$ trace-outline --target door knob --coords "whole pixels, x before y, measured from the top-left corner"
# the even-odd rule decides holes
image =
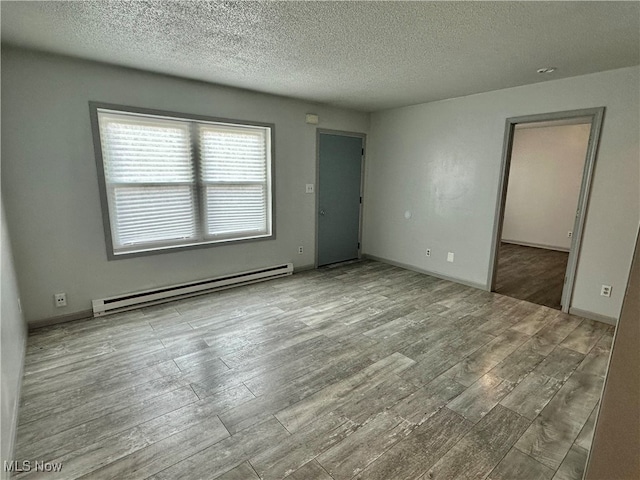
[[[324,210],[320,210],[319,213],[321,216],[324,216],[326,212]]]

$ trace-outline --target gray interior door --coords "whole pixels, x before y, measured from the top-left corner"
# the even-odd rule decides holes
[[[319,138],[318,224],[318,266],[326,265],[359,258],[360,197],[363,147],[363,138],[336,134],[320,133]]]

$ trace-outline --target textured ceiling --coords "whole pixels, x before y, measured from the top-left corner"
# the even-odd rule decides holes
[[[2,2],[2,42],[184,77],[369,111],[424,102],[640,64],[640,2],[239,2],[165,1],[159,2],[93,1],[85,2]],[[537,67],[554,66],[558,70],[550,75],[536,74]]]

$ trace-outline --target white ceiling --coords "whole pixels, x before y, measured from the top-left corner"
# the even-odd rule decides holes
[[[92,1],[88,2],[1,2],[2,42],[173,75],[369,111],[413,104],[640,64],[640,2],[240,2],[164,1],[160,2]],[[556,66],[558,71],[549,75],[536,74],[537,67]]]

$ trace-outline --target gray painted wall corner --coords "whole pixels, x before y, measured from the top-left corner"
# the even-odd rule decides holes
[[[1,422],[2,426],[0,440],[0,468],[2,468],[1,478],[9,478],[9,473],[4,471],[3,465],[5,460],[13,460],[18,418],[18,412],[24,364],[27,336],[27,326],[21,311],[19,301],[19,292],[16,278],[10,239],[2,202],[0,206],[1,214],[1,237],[0,241],[1,257],[1,305],[0,309],[1,401]]]

